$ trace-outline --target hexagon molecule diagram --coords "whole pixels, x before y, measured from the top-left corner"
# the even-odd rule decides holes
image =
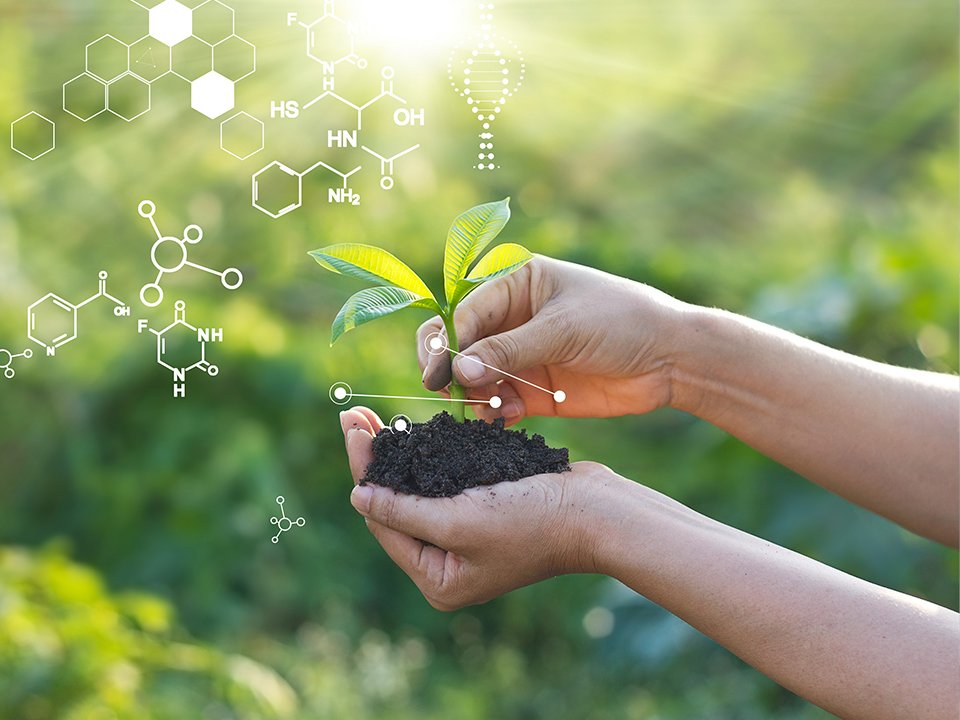
[[[221,149],[225,152],[240,160],[245,160],[263,149],[265,140],[265,128],[263,122],[244,112],[240,112],[223,121],[221,125]]]
[[[173,373],[173,398],[186,398],[186,379],[188,374],[194,370],[199,370],[212,377],[219,375],[219,368],[207,360],[207,344],[221,342],[223,338],[223,329],[199,328],[189,323],[186,318],[186,304],[182,300],[176,302],[174,321],[161,330],[152,329],[146,320],[138,320],[138,330],[140,334],[147,330],[156,337],[157,364]],[[196,343],[196,351],[190,359],[176,358],[171,343],[175,332],[181,334],[183,339]]]
[[[212,119],[216,119],[234,108],[235,102],[235,87],[233,82],[216,71],[211,71],[191,83],[191,105],[195,110]]]
[[[31,112],[11,122],[11,149],[32,161],[36,160],[50,152],[56,147],[56,126],[54,122],[35,112]]]
[[[193,11],[189,8],[176,0],[165,0],[149,10],[149,35],[169,47],[174,46],[185,40],[193,34]]]

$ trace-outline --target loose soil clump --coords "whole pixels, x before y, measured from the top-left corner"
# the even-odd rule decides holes
[[[550,448],[538,433],[529,438],[525,430],[506,430],[502,418],[490,424],[480,420],[468,420],[461,424],[446,412],[436,415],[426,423],[412,425],[409,433],[393,431],[389,427],[380,431],[373,441],[373,459],[362,482],[393,488],[399,492],[427,497],[449,497],[457,495],[467,488],[517,480],[534,475],[570,471],[569,454],[566,448]]]

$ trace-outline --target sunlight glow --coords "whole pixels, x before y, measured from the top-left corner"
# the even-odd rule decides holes
[[[359,21],[370,41],[380,46],[403,51],[408,56],[447,52],[451,46],[471,32],[470,22],[473,18],[470,9],[475,5],[453,0],[362,0]]]

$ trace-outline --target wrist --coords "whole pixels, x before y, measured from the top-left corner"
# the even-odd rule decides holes
[[[723,340],[730,323],[728,314],[718,310],[689,305],[683,309],[674,342],[670,365],[670,407],[702,418],[706,407],[719,385],[718,369],[727,354],[738,349],[734,339]]]

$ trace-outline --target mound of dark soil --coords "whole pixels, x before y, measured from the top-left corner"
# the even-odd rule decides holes
[[[427,423],[413,425],[409,432],[396,432],[386,427],[373,440],[373,459],[362,481],[393,488],[400,492],[428,497],[446,497],[458,495],[467,488],[517,480],[539,474],[564,472],[570,470],[568,449],[550,449],[540,434],[529,438],[525,431],[506,430],[502,418],[491,424],[478,420],[469,420],[461,424],[445,412],[435,416]]]

